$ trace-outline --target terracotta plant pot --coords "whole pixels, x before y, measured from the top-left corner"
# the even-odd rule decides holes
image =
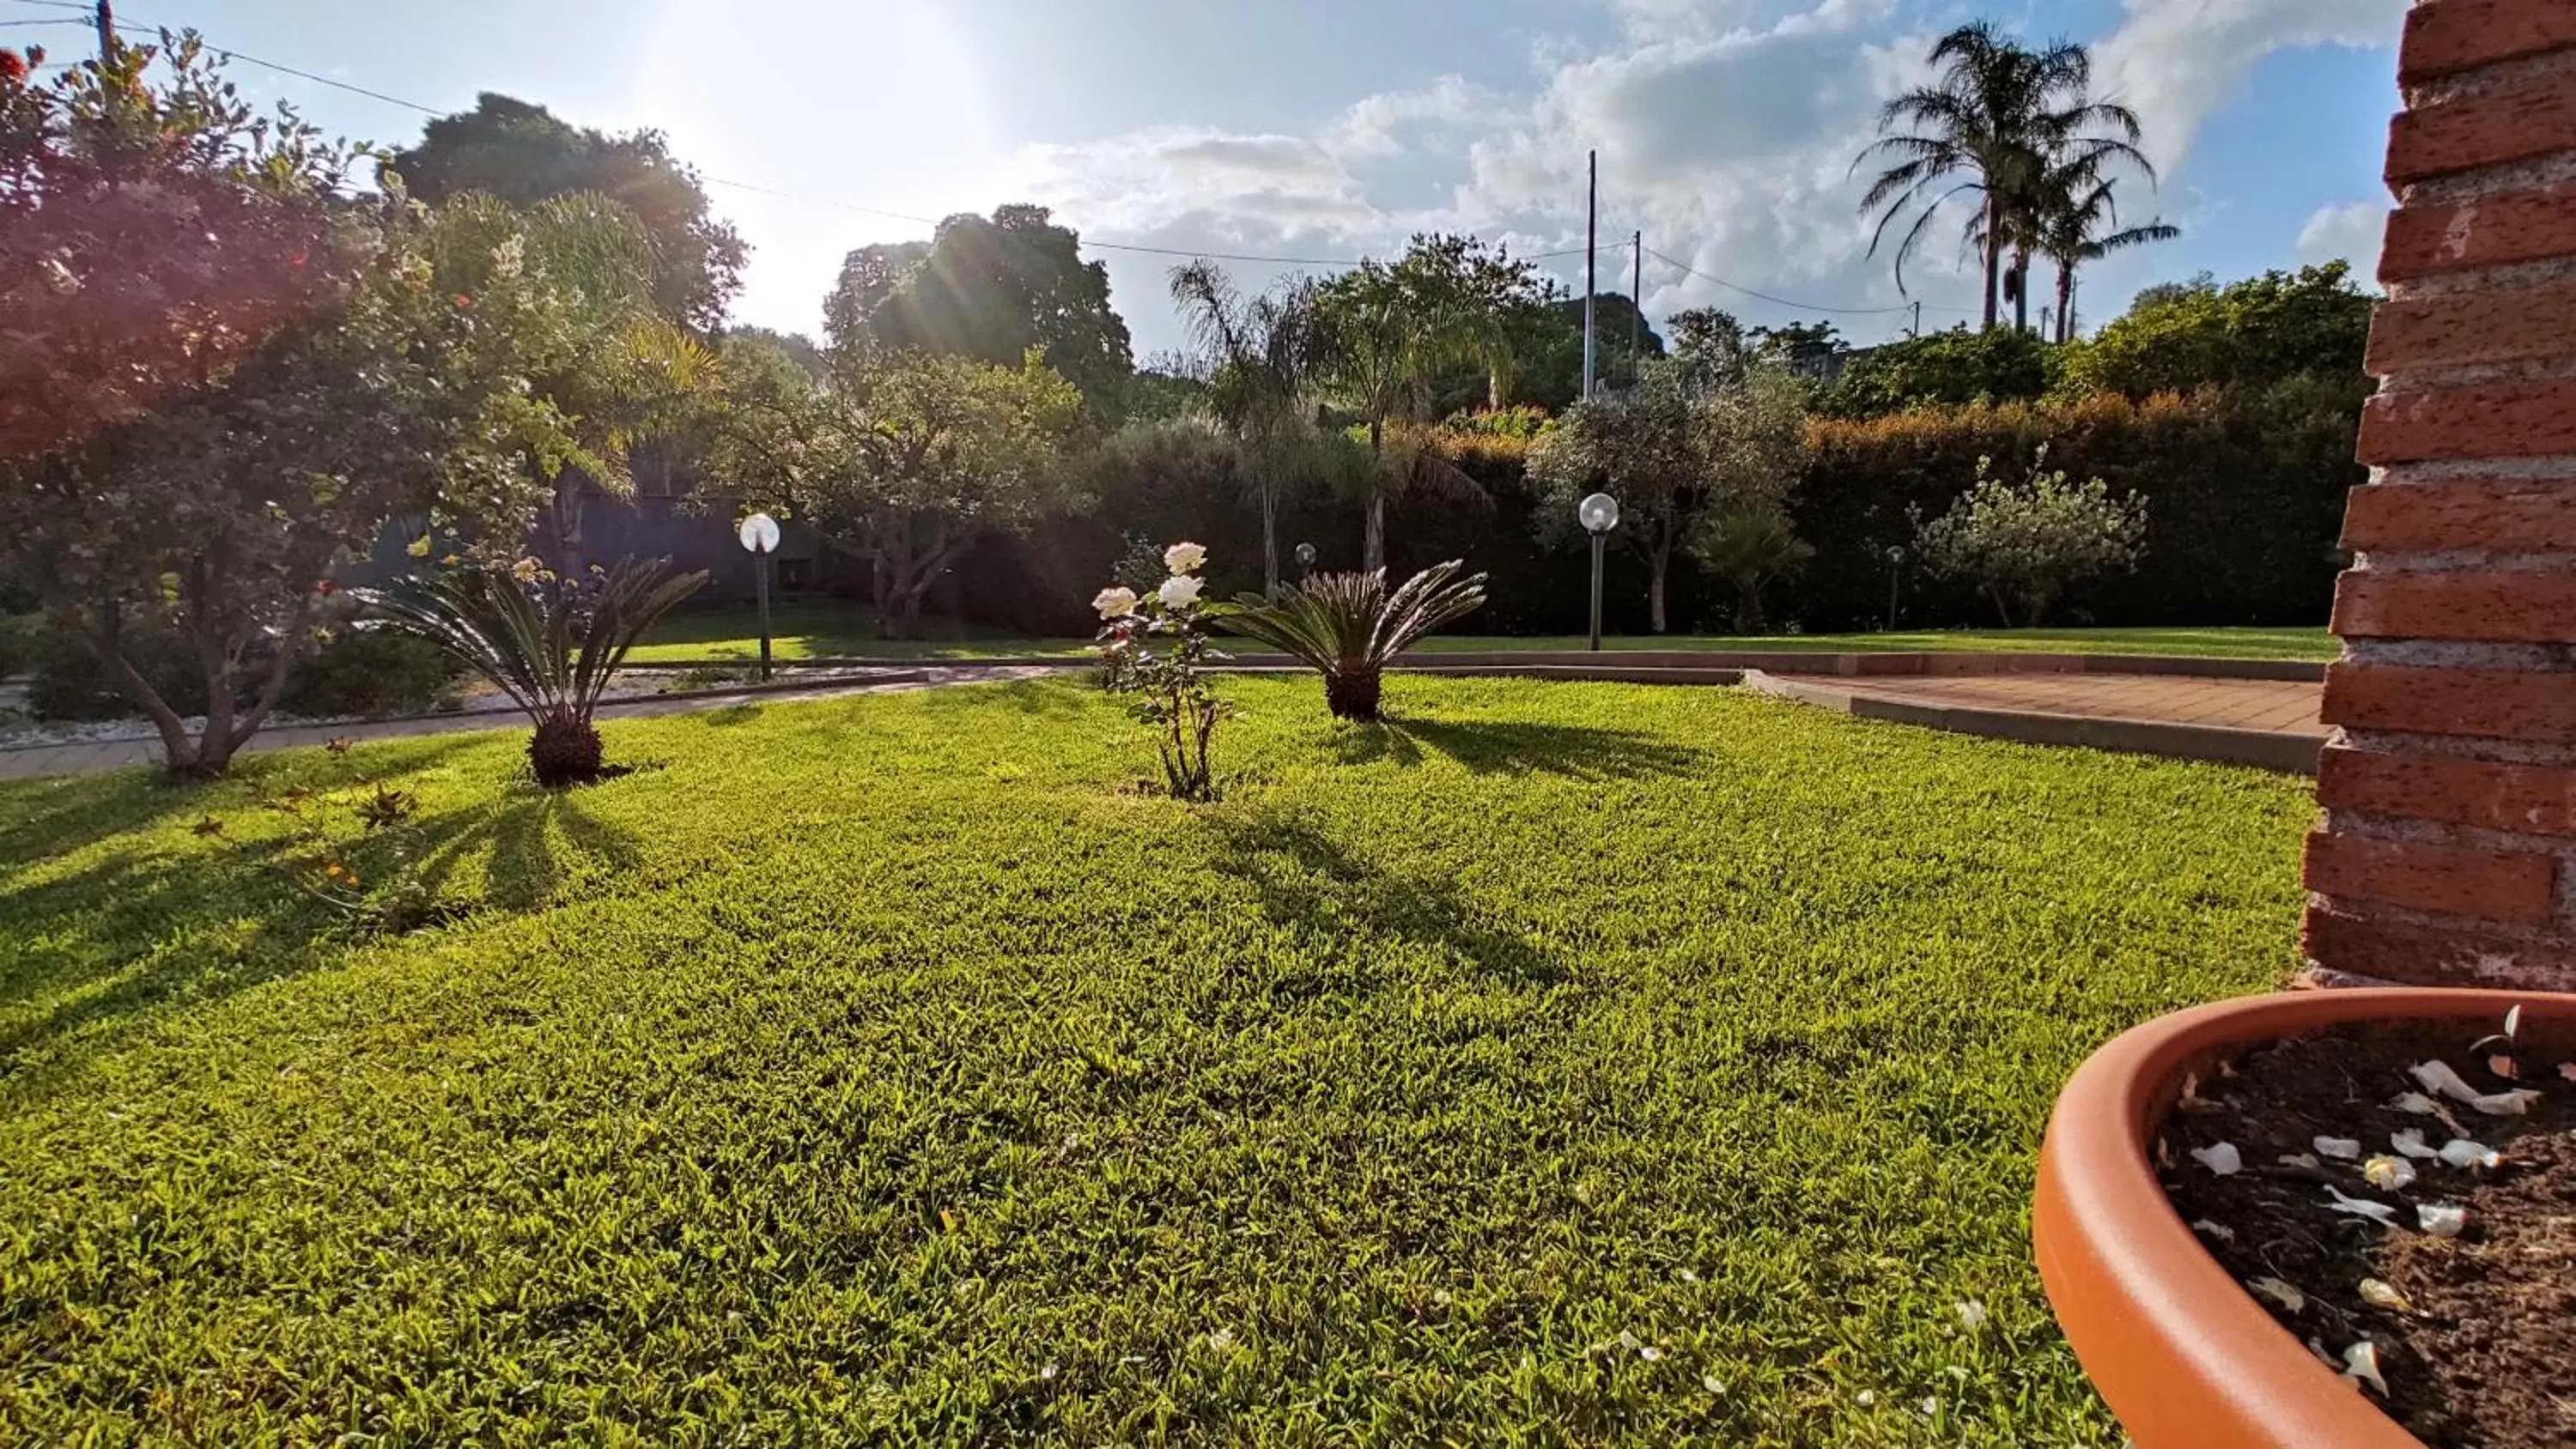
[[[2225,1001],[2173,1014],[2131,1030],[2099,1050],[2074,1074],[2057,1101],[2041,1152],[2033,1222],[2036,1263],[2056,1316],[2088,1375],[2139,1449],[2422,1449],[2421,1442],[2310,1353],[2208,1254],[2169,1203],[2151,1160],[2152,1142],[2190,1073],[2212,1076],[2216,1062],[2265,1043],[2355,1021],[2451,1019],[2497,1020],[2518,1003],[2530,1019],[2576,1019],[2576,996],[2477,990],[2377,989],[2298,992]]]

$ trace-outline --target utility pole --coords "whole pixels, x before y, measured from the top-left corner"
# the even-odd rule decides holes
[[[1595,321],[1595,301],[1597,278],[1597,150],[1588,153],[1586,284],[1584,312],[1584,334],[1582,398],[1589,399],[1594,394],[1596,367]]]
[[[1632,233],[1632,309],[1631,354],[1632,385],[1642,365],[1642,230]]]
[[[111,0],[97,0],[95,18],[101,62],[113,59],[115,46],[114,32],[115,24],[112,11]]]

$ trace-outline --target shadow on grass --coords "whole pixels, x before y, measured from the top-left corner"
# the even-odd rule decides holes
[[[1632,731],[1505,721],[1468,723],[1392,719],[1373,725],[1343,725],[1336,730],[1330,744],[1342,764],[1389,762],[1408,768],[1420,765],[1427,754],[1438,754],[1474,773],[1551,774],[1590,781],[1689,773],[1705,759],[1699,750]]]
[[[1348,938],[1364,949],[1371,937],[1390,937],[1452,954],[1474,971],[1520,986],[1545,986],[1565,979],[1567,967],[1483,910],[1451,882],[1436,875],[1387,870],[1360,859],[1315,826],[1276,811],[1258,810],[1246,815],[1211,815],[1217,834],[1216,869],[1247,883],[1256,893],[1266,916],[1276,924]]]
[[[639,857],[631,837],[590,813],[577,796],[521,787],[496,800],[420,819],[381,834],[352,834],[344,805],[313,802],[300,808],[325,813],[333,850],[291,837],[259,839],[195,854],[138,848],[110,853],[84,869],[33,885],[9,884],[0,897],[0,937],[17,943],[0,968],[0,1095],[16,1096],[61,1078],[147,1022],[164,1005],[212,1003],[262,983],[335,964],[365,923],[302,892],[288,878],[309,876],[323,858],[345,859],[380,900],[409,878],[443,900],[446,920],[487,910],[524,911],[554,904],[573,873],[612,874],[633,869]],[[481,894],[452,899],[447,885],[460,868],[477,857],[487,861]]]

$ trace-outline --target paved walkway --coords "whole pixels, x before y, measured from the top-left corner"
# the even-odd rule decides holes
[[[1022,679],[1051,673],[1046,666],[1019,666],[999,668],[939,668],[902,671],[900,677],[882,681],[818,685],[809,689],[634,700],[601,704],[596,717],[603,720],[648,718],[752,704],[795,703],[852,695],[903,692],[958,684]],[[263,730],[244,748],[244,753],[320,745],[338,739],[372,740],[483,730],[524,730],[524,717],[513,711],[481,711],[428,718]],[[160,762],[162,754],[157,738],[40,746],[0,750],[0,780],[43,778]]]
[[[2330,731],[2320,720],[2322,685],[2298,682],[2102,674],[1899,678],[1840,681],[1841,686],[1857,694],[1921,704],[1959,708],[2187,724],[2299,734],[2323,740]]]

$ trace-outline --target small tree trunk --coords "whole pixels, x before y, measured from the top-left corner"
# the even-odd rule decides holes
[[[1325,694],[1328,711],[1337,718],[1363,722],[1374,722],[1380,718],[1382,674],[1375,666],[1365,666],[1343,673],[1327,673],[1324,677]]]
[[[1278,497],[1276,490],[1266,478],[1260,487],[1259,501],[1261,510],[1263,541],[1264,590],[1266,596],[1276,596],[1281,588],[1276,531]]]
[[[1364,512],[1363,572],[1374,572],[1385,568],[1384,513],[1385,498],[1382,487],[1373,485],[1366,501]]]
[[[1670,553],[1669,542],[1650,549],[1650,631],[1659,635],[1668,632],[1666,590]]]
[[[1756,582],[1740,584],[1737,617],[1737,629],[1740,634],[1751,635],[1760,633],[1763,627],[1761,603],[1761,585]]]

